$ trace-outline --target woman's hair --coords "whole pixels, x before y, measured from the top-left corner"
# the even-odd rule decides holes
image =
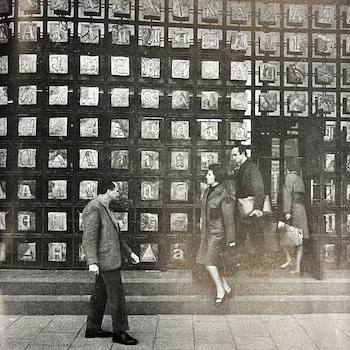
[[[299,173],[300,173],[300,162],[299,158],[290,158],[286,160],[286,166],[289,171],[293,171]]]
[[[214,177],[215,175],[215,180],[220,183],[220,182],[224,181],[227,176],[227,172],[226,167],[225,167],[222,165],[217,163],[213,163],[209,165],[208,169],[213,171]]]

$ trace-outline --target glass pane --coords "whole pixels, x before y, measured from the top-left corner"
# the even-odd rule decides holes
[[[271,156],[274,158],[279,158],[280,156],[280,139],[278,138],[272,138],[271,141]]]
[[[284,153],[285,157],[297,157],[299,156],[298,149],[298,139],[294,138],[289,139],[285,140],[284,145]]]
[[[271,201],[272,205],[277,205],[278,193],[279,189],[280,173],[279,174],[280,168],[279,161],[277,160],[272,160],[271,163]]]

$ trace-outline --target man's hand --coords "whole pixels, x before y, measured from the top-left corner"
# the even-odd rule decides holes
[[[89,265],[89,271],[95,274],[95,275],[99,275],[99,266],[96,264],[93,264]]]
[[[250,214],[251,217],[255,215],[257,217],[262,217],[263,215],[263,211],[256,209]]]
[[[138,255],[137,255],[133,252],[132,251],[131,256],[130,254],[132,264],[136,264],[140,263],[140,259],[139,259]]]
[[[285,216],[286,220],[290,220],[291,218],[291,214],[290,213],[286,213]]]

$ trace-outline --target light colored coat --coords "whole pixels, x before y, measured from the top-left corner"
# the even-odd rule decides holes
[[[89,202],[83,210],[83,244],[87,259],[87,265],[96,264],[98,265],[101,271],[108,271],[118,269],[120,268],[123,262],[123,256],[129,257],[132,251],[120,235],[119,225],[116,219],[114,221],[113,216],[108,213],[109,208],[104,205],[98,197]]]

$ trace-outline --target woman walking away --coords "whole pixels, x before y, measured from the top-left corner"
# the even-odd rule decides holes
[[[232,291],[225,278],[221,276],[218,268],[220,256],[219,255],[225,250],[227,246],[233,246],[235,243],[235,234],[233,212],[234,214],[234,205],[233,201],[225,187],[220,183],[225,180],[226,174],[226,168],[219,164],[210,164],[206,177],[208,188],[204,191],[201,203],[201,241],[199,250],[197,256],[196,263],[205,265],[216,286],[216,294],[215,305],[220,306],[224,302],[226,297],[232,297]]]
[[[282,191],[283,213],[286,220],[293,226],[302,230],[303,235],[303,239],[308,239],[310,236],[309,232],[307,215],[305,207],[306,198],[306,193],[304,184],[300,174],[300,166],[297,158],[292,158],[287,161],[287,173]],[[300,266],[303,253],[303,245],[296,246],[296,262],[295,269],[290,272],[294,273],[300,273]],[[279,267],[284,268],[290,265],[291,261],[288,246],[282,246],[287,261]]]

